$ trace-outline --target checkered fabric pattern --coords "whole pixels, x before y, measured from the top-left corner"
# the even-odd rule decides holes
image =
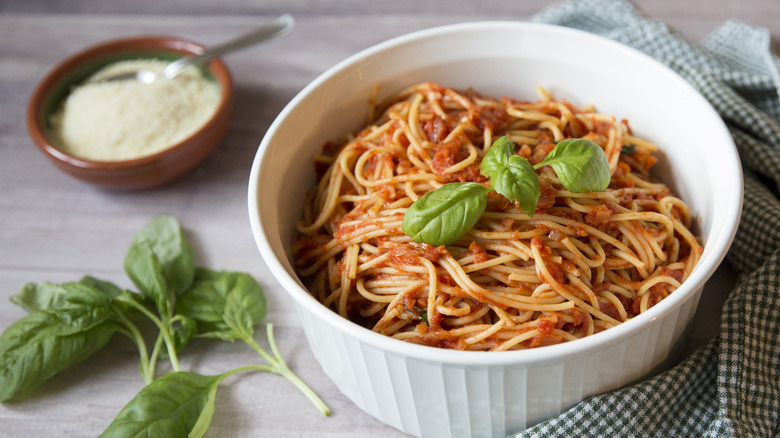
[[[519,433],[514,437],[598,437],[609,436],[708,437],[780,437],[780,199],[780,59],[773,51],[768,31],[735,21],[727,22],[699,44],[691,44],[663,23],[646,18],[631,4],[622,0],[573,0],[549,7],[534,17],[534,21],[573,27],[608,37],[633,47],[665,63],[684,77],[706,97],[726,122],[738,148],[745,176],[744,210],[736,239],[727,257],[739,273],[739,281],[724,305],[720,334],[675,368],[645,381],[610,393],[591,397],[559,416]]]

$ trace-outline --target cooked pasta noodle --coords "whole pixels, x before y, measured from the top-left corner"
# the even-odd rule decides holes
[[[536,347],[573,340],[608,329],[647,310],[674,291],[690,275],[703,250],[689,228],[693,218],[686,204],[671,194],[668,187],[650,178],[656,145],[634,136],[626,121],[553,98],[547,91],[537,87],[537,102],[485,96],[473,90],[456,90],[429,82],[411,86],[372,111],[378,116],[366,128],[337,144],[327,144],[315,161],[321,178],[306,203],[304,218],[298,226],[301,235],[294,246],[298,271],[318,300],[344,317],[377,332],[406,341],[444,348],[499,351]],[[516,144],[515,152],[536,165],[564,138],[586,138],[603,147],[610,165],[611,181],[607,190],[596,193],[574,193],[566,190],[548,165],[537,170],[542,192],[533,218],[495,191],[488,194],[488,207],[475,226],[452,245],[437,247],[414,241],[400,229],[406,209],[424,194],[449,182],[490,183],[479,171],[480,160],[495,139],[506,135]]]

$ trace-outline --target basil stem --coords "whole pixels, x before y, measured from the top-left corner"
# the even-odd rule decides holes
[[[241,338],[244,342],[252,348],[259,354],[269,363],[269,367],[263,367],[264,370],[283,376],[297,388],[319,409],[322,414],[326,416],[330,414],[330,409],[314,391],[294,373],[290,370],[286,362],[282,357],[276,345],[273,333],[273,324],[267,323],[267,337],[273,356],[270,355],[257,344],[252,337]]]
[[[125,296],[120,296],[121,301],[131,307],[139,311],[152,321],[156,325],[160,332],[159,336],[163,339],[167,349],[168,355],[172,368],[176,371],[180,371],[180,368],[177,355],[174,347],[174,343],[169,328],[170,322],[170,318],[165,318],[161,319],[144,306],[133,299],[125,298]]]
[[[177,308],[178,315],[186,315],[196,321],[199,332],[198,336],[232,341],[239,339],[248,345],[269,363],[261,369],[284,376],[299,389],[323,414],[328,415],[330,411],[323,401],[299,378],[291,371],[281,356],[274,342],[272,324],[267,324],[267,336],[273,355],[269,354],[258,345],[254,339],[254,327],[266,314],[266,301],[261,287],[250,275],[232,272],[221,272],[199,269],[196,273],[194,285],[190,290],[180,296]]]
[[[154,380],[154,360],[156,360],[156,354],[152,360],[149,357],[145,341],[143,336],[135,325],[125,316],[123,312],[119,310],[115,310],[114,318],[126,329],[122,332],[131,339],[136,345],[139,351],[140,361],[140,372],[143,380],[147,384]]]

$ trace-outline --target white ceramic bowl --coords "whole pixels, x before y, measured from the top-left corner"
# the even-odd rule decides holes
[[[258,248],[276,278],[295,300],[310,346],[324,371],[357,406],[387,424],[416,436],[506,436],[560,413],[588,396],[618,388],[668,366],[697,307],[704,283],[720,264],[734,236],[741,209],[742,179],[738,155],[726,127],[706,100],[673,71],[629,47],[583,32],[554,26],[517,22],[483,22],[448,26],[417,32],[387,41],[348,58],[321,75],[295,97],[271,125],[259,148],[251,172],[248,197],[250,220]],[[629,119],[636,134],[657,143],[662,149],[656,171],[691,207],[704,243],[703,257],[687,281],[678,290],[644,314],[607,331],[577,341],[530,350],[498,353],[451,351],[402,342],[380,335],[341,318],[310,296],[294,272],[291,250],[305,194],[316,182],[310,158],[324,143],[359,129],[364,124],[372,87],[381,84],[380,99],[409,85],[429,79],[451,87],[470,88],[492,95],[536,99],[533,89],[537,84],[581,107],[592,102],[599,111]]]

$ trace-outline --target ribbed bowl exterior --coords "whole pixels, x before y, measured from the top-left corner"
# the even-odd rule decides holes
[[[411,435],[422,437],[503,437],[522,430],[560,413],[589,396],[613,390],[664,369],[677,358],[675,352],[685,341],[685,329],[695,313],[701,293],[701,288],[675,310],[656,319],[634,335],[600,350],[566,358],[562,361],[527,364],[491,366],[456,365],[412,358],[381,350],[350,336],[344,331],[330,325],[299,304],[298,309],[309,344],[322,369],[345,395],[363,410],[383,422]]]

